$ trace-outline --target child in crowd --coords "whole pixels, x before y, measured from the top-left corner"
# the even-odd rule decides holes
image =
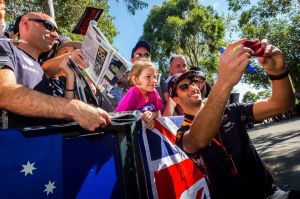
[[[145,128],[154,128],[154,118],[160,115],[160,110],[164,107],[158,93],[155,88],[157,85],[157,70],[155,66],[148,60],[139,60],[134,62],[130,74],[130,84],[132,86],[123,97],[115,111],[116,112],[127,111],[140,110],[142,113],[142,119],[146,124]]]
[[[71,57],[79,63],[84,64],[82,52],[80,50],[82,42],[74,41],[70,41],[72,40],[64,36],[62,43],[58,48],[54,57],[54,58],[48,60],[41,66],[45,72],[47,78],[50,79],[50,83],[53,90],[53,96],[59,96],[64,97],[68,99],[73,99],[75,90],[75,74],[69,66],[69,57]]]

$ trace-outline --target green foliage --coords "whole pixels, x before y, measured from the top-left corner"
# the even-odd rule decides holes
[[[233,10],[235,12],[242,9],[245,6],[250,4],[250,0],[228,0],[228,2],[229,10]]]
[[[221,18],[215,13],[211,7],[204,7],[198,4],[198,1],[194,0],[171,0],[163,2],[162,7],[154,6],[151,11],[144,25],[144,32],[142,38],[151,43],[153,51],[151,53],[152,59],[158,63],[161,71],[166,76],[168,72],[169,58],[172,54],[184,54],[187,58],[187,62],[189,66],[202,66],[208,70],[208,78],[212,80],[212,75],[216,72],[218,56],[218,47],[223,44],[222,39],[224,36],[224,25]]]
[[[281,49],[285,56],[286,66],[288,66],[290,70],[292,79],[296,88],[300,87],[300,45],[300,15],[298,2],[295,0],[266,0],[258,1],[257,5],[253,5],[244,9],[241,3],[247,1],[242,1],[228,0],[229,4],[232,3],[231,7],[237,9],[231,9],[235,11],[241,10],[242,12],[238,21],[238,26],[242,33],[241,38],[245,37],[250,38],[261,38],[259,39],[267,38],[270,43]],[[258,74],[247,73],[244,78],[243,81],[247,83],[252,83],[257,89],[262,87],[266,88],[270,86],[269,81],[265,73],[255,61],[253,64],[258,70]]]
[[[96,1],[90,0],[58,0],[53,2],[54,6],[56,21],[58,25],[59,29],[63,35],[69,36],[75,40],[82,40],[83,38],[79,35],[73,34],[71,33],[84,11],[86,7],[90,6],[93,7],[102,8],[104,11],[98,22],[98,26],[111,43],[112,42],[117,33],[116,29],[113,23],[113,19],[108,13],[109,8],[107,0],[100,0]],[[14,1],[8,0],[6,2],[8,9],[6,16],[7,22],[12,22],[16,17],[25,13],[29,11],[34,11],[43,12],[43,4],[45,0],[28,1],[12,0]]]
[[[257,101],[257,95],[256,94],[251,92],[252,91],[249,91],[245,93],[242,100],[243,103],[253,103]]]
[[[268,90],[263,90],[258,92],[257,94],[253,93],[250,91],[246,92],[243,97],[242,102],[247,103],[253,103],[259,100],[261,100],[269,98],[271,95],[271,90],[267,89]]]
[[[259,91],[257,94],[257,98],[261,100],[264,99],[271,97],[271,90],[262,90],[264,91]]]
[[[146,8],[148,7],[148,4],[142,1],[138,0],[123,0],[123,1],[125,4],[129,12],[134,15],[136,10]],[[119,2],[121,1],[117,0],[115,1]]]

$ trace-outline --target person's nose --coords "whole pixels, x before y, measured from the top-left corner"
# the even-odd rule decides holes
[[[50,35],[53,39],[58,40],[59,38],[59,36],[57,32],[55,31],[54,31],[50,33]]]

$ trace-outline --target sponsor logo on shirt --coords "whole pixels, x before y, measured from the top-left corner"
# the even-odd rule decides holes
[[[34,66],[34,64],[32,60],[27,57],[23,55],[22,55],[24,60],[31,66]]]
[[[33,68],[32,68],[29,66],[22,64],[22,68],[25,70],[28,70],[37,74],[39,74],[39,72]]]
[[[39,71],[31,67],[32,66],[34,66],[34,62],[29,58],[23,55],[22,55],[25,62],[27,62],[28,65],[22,64],[22,68],[25,70],[27,70],[33,72],[37,74],[39,74]]]

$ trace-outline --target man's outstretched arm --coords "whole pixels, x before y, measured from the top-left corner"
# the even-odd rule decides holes
[[[183,141],[184,148],[187,152],[192,153],[197,151],[202,148],[206,147],[218,131],[221,123],[225,107],[227,103],[230,92],[233,86],[238,83],[242,76],[246,67],[250,63],[250,59],[253,52],[251,49],[245,48],[241,45],[243,41],[242,40],[229,45],[225,52],[221,56],[219,62],[219,76],[217,81],[213,87],[211,91],[205,104],[201,106],[201,108],[195,118],[193,122],[189,132],[185,133]]]
[[[292,86],[290,78],[285,67],[285,63],[284,56],[281,51],[277,47],[267,44],[266,40],[262,40],[262,45],[266,45],[265,56],[258,59],[260,64],[265,69],[266,73],[274,77],[281,77],[276,80],[271,80],[272,88],[272,94],[270,98],[260,101],[255,103],[253,109],[254,117],[257,121],[261,121],[270,117],[278,115],[280,113],[288,111],[292,108],[295,98],[294,94],[294,90]]]

